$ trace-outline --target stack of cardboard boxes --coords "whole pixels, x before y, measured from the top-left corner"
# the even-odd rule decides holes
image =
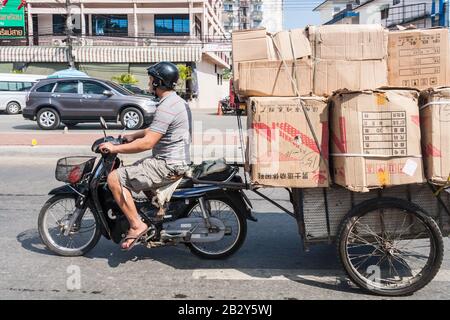
[[[442,108],[433,110],[448,97],[449,90],[430,91],[421,95],[421,104],[426,105],[419,116],[419,89],[448,84],[449,79],[448,68],[448,29],[412,30],[389,32],[379,25],[333,25],[286,31],[270,35],[263,29],[242,31],[233,33],[233,56],[235,88],[240,96],[248,101],[248,125],[249,129],[248,156],[253,183],[260,185],[304,188],[328,186],[331,182],[329,168],[336,183],[354,191],[364,192],[374,188],[405,184],[423,183],[425,178],[422,164],[420,115],[424,117],[428,113],[442,112]],[[426,165],[428,178],[437,181],[446,180],[450,170],[435,160]],[[423,136],[436,150],[436,134],[428,134]],[[422,123],[422,132],[433,126]],[[328,162],[329,149],[331,153],[331,166]],[[434,119],[441,124],[445,121]],[[428,116],[430,123],[434,117]],[[450,151],[450,145],[444,149]]]

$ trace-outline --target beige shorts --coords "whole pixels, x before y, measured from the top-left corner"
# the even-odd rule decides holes
[[[137,193],[144,191],[155,190],[169,184],[175,180],[171,179],[174,175],[174,171],[168,166],[164,160],[149,157],[138,161],[132,165],[122,167],[116,170],[120,182],[122,186]]]

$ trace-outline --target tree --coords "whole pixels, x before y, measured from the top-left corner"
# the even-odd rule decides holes
[[[119,84],[126,85],[133,85],[139,82],[134,76],[134,75],[127,73],[125,73],[120,75],[112,77],[112,80],[118,82]]]
[[[187,91],[188,86],[187,82],[192,80],[192,68],[183,64],[177,64],[177,66],[179,73],[179,80],[177,84],[176,90],[184,99],[189,100],[191,99],[191,93]]]
[[[178,64],[177,67],[179,71],[180,76],[180,80],[186,81],[192,79],[192,68],[183,64]]]
[[[232,76],[232,71],[229,69],[225,69],[223,72],[223,79],[226,80],[230,80]]]

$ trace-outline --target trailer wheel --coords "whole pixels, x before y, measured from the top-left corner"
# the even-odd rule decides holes
[[[388,296],[399,296],[410,295],[426,286],[437,275],[443,260],[444,249],[442,233],[436,223],[423,209],[412,203],[404,200],[392,198],[377,198],[365,202],[352,209],[342,223],[338,237],[338,254],[345,270],[351,280],[361,288],[373,294]]]

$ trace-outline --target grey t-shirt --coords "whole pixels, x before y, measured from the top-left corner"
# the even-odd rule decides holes
[[[165,160],[168,165],[189,165],[191,161],[190,158],[190,149],[192,129],[192,117],[190,109],[186,101],[173,92],[161,100],[157,107],[154,119],[150,125],[149,130],[163,134],[162,138],[152,150],[153,157]]]

